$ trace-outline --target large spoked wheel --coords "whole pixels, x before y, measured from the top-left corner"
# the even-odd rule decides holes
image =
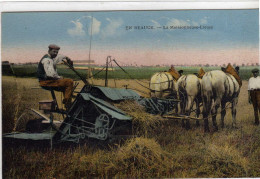
[[[110,119],[108,115],[106,114],[101,114],[96,118],[95,127],[95,133],[98,137],[99,138],[103,140],[106,140],[108,136],[109,125],[109,121]]]

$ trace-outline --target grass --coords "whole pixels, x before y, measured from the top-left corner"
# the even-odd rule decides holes
[[[112,71],[108,73],[108,79],[150,79],[151,76],[155,73],[159,71],[169,71],[167,70],[171,67],[124,67],[124,68],[127,73],[123,72],[119,67],[115,67],[115,71]],[[37,77],[37,65],[33,64],[31,65],[13,65],[12,67],[14,72],[17,77]],[[66,77],[66,78],[79,79],[79,78],[73,71],[69,70],[66,66],[60,64],[57,68],[60,75]],[[256,67],[252,66],[242,66],[244,67],[240,67],[240,75],[243,80],[248,80],[251,75],[251,70]],[[183,70],[185,75],[186,74],[198,73],[201,67],[176,67],[177,70]],[[98,74],[99,70],[93,70],[93,75],[97,73],[98,73],[95,77],[95,78],[104,79],[105,77],[105,71],[99,72]],[[217,70],[215,69],[220,70],[220,67],[204,67],[202,68],[206,71]],[[86,70],[77,70],[80,74],[81,76],[86,77]],[[5,75],[9,75],[7,74],[2,74]]]
[[[18,146],[11,148],[3,145],[3,178],[92,178],[96,177],[103,178],[110,178],[114,177],[121,178],[174,178],[215,177],[219,178],[230,177],[260,177],[260,130],[259,126],[254,126],[253,107],[247,103],[247,81],[243,81],[243,85],[240,93],[237,111],[237,119],[238,129],[231,128],[232,118],[228,109],[225,121],[225,128],[218,131],[205,134],[203,131],[203,124],[199,127],[195,127],[195,121],[191,121],[192,130],[186,130],[181,127],[181,122],[176,121],[154,122],[153,118],[158,118],[160,117],[139,114],[135,113],[142,109],[131,108],[131,104],[126,105],[122,104],[125,111],[136,118],[140,118],[139,126],[151,124],[152,127],[147,130],[140,128],[139,137],[130,139],[124,142],[112,144],[108,147],[104,148],[98,148],[92,141],[87,141],[84,145],[72,147],[63,147],[52,150],[46,147],[40,150],[34,148]],[[18,116],[22,114],[25,109],[30,108],[38,108],[38,100],[50,99],[50,95],[48,91],[37,89],[30,89],[38,85],[37,79],[8,77],[2,76],[3,131],[8,132],[12,131],[13,127],[8,128],[10,122],[11,127]],[[127,83],[130,86],[134,86],[135,82],[130,80],[120,80],[116,83],[120,86]],[[103,84],[104,80],[94,80],[94,84]],[[109,85],[113,86],[112,81],[109,81]],[[217,115],[217,120],[221,117]],[[150,118],[151,123],[147,122]]]

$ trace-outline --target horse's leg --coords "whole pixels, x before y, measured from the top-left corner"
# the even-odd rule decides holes
[[[185,110],[185,114],[186,116],[190,116],[191,112],[194,102],[194,97],[190,96],[187,96],[187,102]],[[188,129],[192,128],[190,126],[190,120],[188,117],[186,120],[186,128]]]
[[[181,109],[180,110],[181,114],[184,114],[184,112],[186,104],[186,99],[184,94],[182,92],[181,96],[180,107]]]
[[[217,131],[218,130],[218,126],[216,121],[217,111],[219,107],[221,102],[220,103],[220,98],[217,98],[214,103],[211,113],[212,115],[212,119],[214,130]]]
[[[178,114],[179,112],[179,107],[178,103],[176,104],[175,105],[174,110],[175,108],[175,113]],[[179,99],[177,97],[174,99]]]
[[[185,113],[186,100],[184,97],[183,100],[181,107],[181,115],[184,115]],[[185,120],[186,119],[182,118],[182,127],[185,128]]]
[[[236,128],[236,108],[238,101],[238,97],[237,97],[233,99],[232,106],[232,127],[235,128]]]
[[[184,115],[185,113],[185,107],[187,102],[185,101],[187,100],[185,95],[182,93],[181,106],[181,114]],[[182,119],[182,127],[185,128],[185,121],[186,120]]]
[[[221,127],[224,128],[224,120],[226,113],[226,102],[224,99],[221,103]]]
[[[178,114],[179,113],[178,104],[176,104],[175,107],[175,113]],[[176,99],[177,99],[177,98],[176,97]]]
[[[205,112],[203,107],[203,112],[204,126],[204,132],[209,132],[209,128],[208,119],[208,113],[205,108]]]
[[[196,100],[196,117],[199,118],[200,112],[200,105],[199,107],[200,102],[198,98],[194,99]],[[200,120],[196,120],[196,126],[199,127],[200,126],[199,121]]]
[[[203,99],[203,111],[204,127],[204,132],[209,132],[209,128],[208,119],[209,114],[212,102],[212,99],[209,97],[204,96]]]

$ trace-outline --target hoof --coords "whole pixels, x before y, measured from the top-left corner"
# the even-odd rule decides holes
[[[210,132],[209,128],[204,128],[204,133],[209,133]]]
[[[233,130],[234,129],[238,129],[240,127],[235,126],[237,125],[232,125]]]
[[[182,125],[182,129],[183,128],[187,127],[185,125],[185,123],[183,119],[181,125]]]
[[[177,124],[175,125],[179,124],[179,121],[178,120],[174,120],[174,124]]]
[[[187,123],[185,128],[188,130],[191,129],[190,125],[188,124]]]
[[[191,129],[190,122],[190,120],[186,120],[186,129]]]
[[[216,125],[213,129],[213,132],[217,132],[218,131],[218,127]]]
[[[254,125],[258,126],[259,124],[259,122],[255,122]]]

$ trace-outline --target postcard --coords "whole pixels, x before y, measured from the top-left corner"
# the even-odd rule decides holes
[[[2,141],[2,178],[110,178],[114,177],[125,178],[148,178],[255,177],[259,177],[260,134],[259,129],[259,15],[258,2],[248,2],[226,3],[208,2],[211,6],[205,5],[205,2],[190,3],[182,2],[80,2],[75,3],[63,1],[56,4],[56,11],[53,2],[15,2],[16,8],[12,7],[10,2],[4,2],[1,14],[1,29]]]

